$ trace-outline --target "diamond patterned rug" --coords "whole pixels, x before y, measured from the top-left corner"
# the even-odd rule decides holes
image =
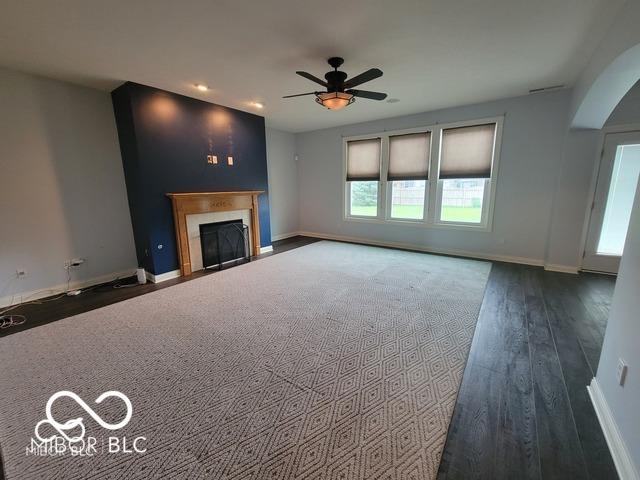
[[[323,241],[0,339],[0,442],[7,479],[146,479],[153,478],[274,479],[426,479],[435,478],[490,268],[490,263],[349,244]],[[53,416],[60,422],[83,416],[87,434],[102,440],[111,435],[128,439],[146,436],[146,453],[110,453],[103,449],[90,456],[42,456],[25,454],[37,422],[45,418],[46,401],[58,390],[73,390],[105,421],[116,424],[127,412],[118,398],[95,404],[96,397],[109,390],[121,391],[132,401],[132,420],[117,432],[104,430],[76,402],[55,402]]]

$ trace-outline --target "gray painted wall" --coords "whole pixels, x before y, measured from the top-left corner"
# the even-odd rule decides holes
[[[638,410],[640,395],[640,350],[637,343],[640,335],[640,184],[636,193],[631,219],[617,281],[596,378],[604,396],[612,412],[618,428],[635,464],[636,471],[640,472],[640,417]],[[619,386],[616,375],[617,364],[620,357],[628,364],[628,371],[624,387]]]
[[[582,266],[583,235],[588,214],[587,207],[589,203],[593,178],[596,164],[599,160],[598,149],[602,133],[598,130],[571,130],[566,133],[562,164],[559,170],[554,197],[550,230],[546,258],[546,263],[549,267],[558,266]]]
[[[299,158],[299,191],[304,193],[300,198],[300,231],[375,240],[381,242],[409,244],[434,249],[491,256],[517,257],[543,264],[548,255],[555,264],[574,267],[579,265],[578,245],[584,222],[589,185],[595,159],[593,136],[577,134],[565,152],[571,91],[563,90],[432,112],[298,134],[296,138]],[[353,135],[495,116],[505,114],[500,165],[498,174],[493,232],[479,232],[347,221],[342,219],[342,136]],[[552,223],[552,206],[556,189],[559,193],[557,203],[563,205],[561,216]],[[547,250],[548,238],[553,238],[553,252]],[[570,171],[578,167],[580,175],[577,179]],[[562,174],[563,157],[568,170]],[[567,204],[567,197],[576,196]]]
[[[297,164],[295,160],[295,134],[270,128],[266,128],[266,133],[269,188],[269,198],[271,217],[271,232],[272,240],[277,240],[298,231],[298,179]]]
[[[596,378],[603,395],[612,413],[618,429],[635,465],[636,471],[640,472],[640,417],[636,407],[640,398],[640,351],[637,345],[640,334],[640,272],[640,184],[636,191],[635,200],[616,286]],[[604,126],[618,130],[619,125],[640,125],[640,81],[621,99]],[[624,388],[618,384],[616,373],[619,358],[623,358],[629,367]]]
[[[2,183],[0,194],[0,208],[3,232],[0,236],[0,306],[48,295],[66,288],[67,275],[63,265],[66,260],[77,257],[86,258],[86,263],[71,272],[72,285],[85,285],[110,279],[119,273],[133,271],[137,266],[122,165],[111,100],[108,93],[6,69],[0,69],[0,165]],[[297,231],[298,219],[297,196],[297,165],[295,161],[295,136],[290,133],[267,128],[267,140],[272,234],[275,238]],[[27,270],[27,277],[20,279],[15,277],[18,268]]]
[[[66,286],[65,260],[75,257],[86,257],[86,263],[73,271],[72,280],[81,282],[126,270],[132,271],[137,267],[122,166],[110,97],[107,93],[0,68],[0,170],[1,174],[0,205],[2,232],[0,236],[0,303],[5,304],[16,294]],[[16,278],[16,268],[27,269],[27,277],[20,279]],[[13,298],[18,302],[22,297],[18,295]]]
[[[589,63],[580,76],[573,89],[570,118],[572,126],[578,128],[591,128],[600,129],[613,111],[623,95],[637,82],[640,75],[640,31],[637,27],[640,20],[640,3],[636,0],[627,0],[617,14],[604,37],[590,59]]]
[[[605,124],[606,127],[612,127],[622,125],[636,124],[640,122],[640,80],[627,93],[616,107]]]

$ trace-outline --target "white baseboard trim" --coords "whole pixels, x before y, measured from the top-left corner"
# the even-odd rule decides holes
[[[281,234],[273,236],[272,237],[272,241],[276,241],[285,239],[299,235],[301,234],[298,232],[290,232],[288,233]]]
[[[271,245],[263,247],[260,248],[260,254],[271,252],[273,251],[273,246]]]
[[[617,277],[618,273],[593,270],[581,268],[580,271],[588,273],[593,273],[603,275],[613,276]]]
[[[20,303],[33,301],[54,295],[58,295],[67,291],[67,282],[61,284],[55,285],[48,288],[31,291],[22,292],[0,298],[0,307],[7,307],[12,305],[16,305]],[[122,278],[136,275],[136,266],[132,268],[118,272],[111,273],[84,280],[71,281],[69,284],[69,290],[77,290],[112,281],[118,278]]]
[[[179,277],[181,274],[180,269],[172,271],[167,272],[157,275],[155,275],[149,272],[146,272],[147,279],[153,283],[158,283],[175,278]]]
[[[593,378],[590,385],[587,388],[598,419],[610,451],[619,476],[621,480],[638,480],[640,479],[631,456],[620,433],[610,408],[600,388],[596,378]]]
[[[353,237],[320,233],[316,232],[302,231],[298,235],[331,240],[343,241],[368,245],[395,248],[407,250],[413,250],[430,253],[457,256],[483,260],[488,260],[537,266],[544,266],[544,261],[532,258],[490,254],[452,249],[442,249],[429,247],[420,245],[396,242],[388,242],[372,240],[358,237]]]
[[[563,273],[578,274],[579,270],[579,267],[575,266],[562,265],[558,264],[545,264],[544,269],[548,271],[559,272]]]

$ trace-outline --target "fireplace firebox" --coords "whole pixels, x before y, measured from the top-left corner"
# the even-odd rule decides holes
[[[201,246],[203,265],[204,269],[215,267],[219,269],[250,261],[250,250],[249,243],[248,226],[244,224],[241,219],[203,224],[199,226],[200,232]]]

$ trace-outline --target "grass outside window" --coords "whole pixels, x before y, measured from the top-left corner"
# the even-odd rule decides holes
[[[481,216],[481,207],[443,207],[442,212],[447,221],[472,223],[477,221]],[[416,218],[418,219],[422,218],[422,206],[408,206],[394,205],[394,211],[398,216],[409,219]],[[376,216],[376,206],[362,206],[360,207],[352,207],[352,215],[363,216]]]

